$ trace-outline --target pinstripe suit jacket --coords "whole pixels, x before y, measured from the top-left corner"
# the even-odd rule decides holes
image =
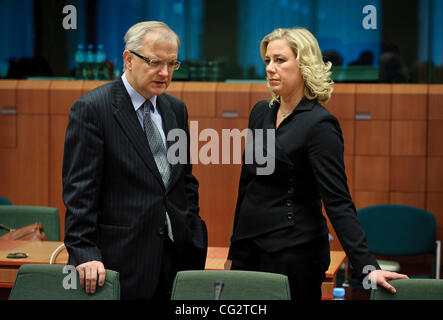
[[[150,149],[148,141],[140,125],[128,94],[119,78],[113,82],[99,87],[83,96],[72,105],[66,135],[63,162],[63,199],[67,209],[65,224],[65,244],[69,253],[69,264],[76,265],[95,260],[103,262],[105,267],[120,272],[122,299],[150,299],[157,286],[161,265],[166,210],[170,216],[180,269],[204,269],[207,246],[207,233],[205,223],[199,218],[198,195],[198,182],[192,174],[191,163],[173,165],[169,187],[165,188]],[[187,109],[182,101],[163,93],[157,100],[166,135],[171,129],[178,128],[185,130],[189,141]]]

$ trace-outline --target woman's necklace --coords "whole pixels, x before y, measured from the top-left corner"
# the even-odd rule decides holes
[[[293,110],[287,113],[285,113],[280,109],[279,109],[283,118],[285,118],[290,115],[293,111]]]

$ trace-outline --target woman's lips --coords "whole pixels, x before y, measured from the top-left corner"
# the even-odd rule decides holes
[[[278,84],[279,82],[279,80],[277,79],[270,79],[267,81],[271,84]]]

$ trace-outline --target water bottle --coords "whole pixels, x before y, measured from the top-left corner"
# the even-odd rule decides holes
[[[96,62],[94,70],[94,78],[97,80],[106,80],[109,78],[105,62],[106,60],[106,54],[104,51],[104,46],[100,43],[97,47],[96,57]]]
[[[75,53],[75,57],[74,55],[75,61],[75,77],[78,79],[83,79],[84,77],[84,73],[85,53],[83,44],[79,44],[77,47],[77,51]]]
[[[94,66],[96,62],[96,60],[94,50],[94,46],[91,44],[89,44],[88,47],[86,54],[86,79],[91,80],[95,79],[94,78]]]
[[[345,289],[340,287],[337,287],[333,289],[333,300],[345,300]]]

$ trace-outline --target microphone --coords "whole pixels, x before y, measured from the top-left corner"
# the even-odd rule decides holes
[[[220,300],[220,298],[224,285],[224,283],[220,280],[218,280],[214,282],[214,299],[216,300]]]

